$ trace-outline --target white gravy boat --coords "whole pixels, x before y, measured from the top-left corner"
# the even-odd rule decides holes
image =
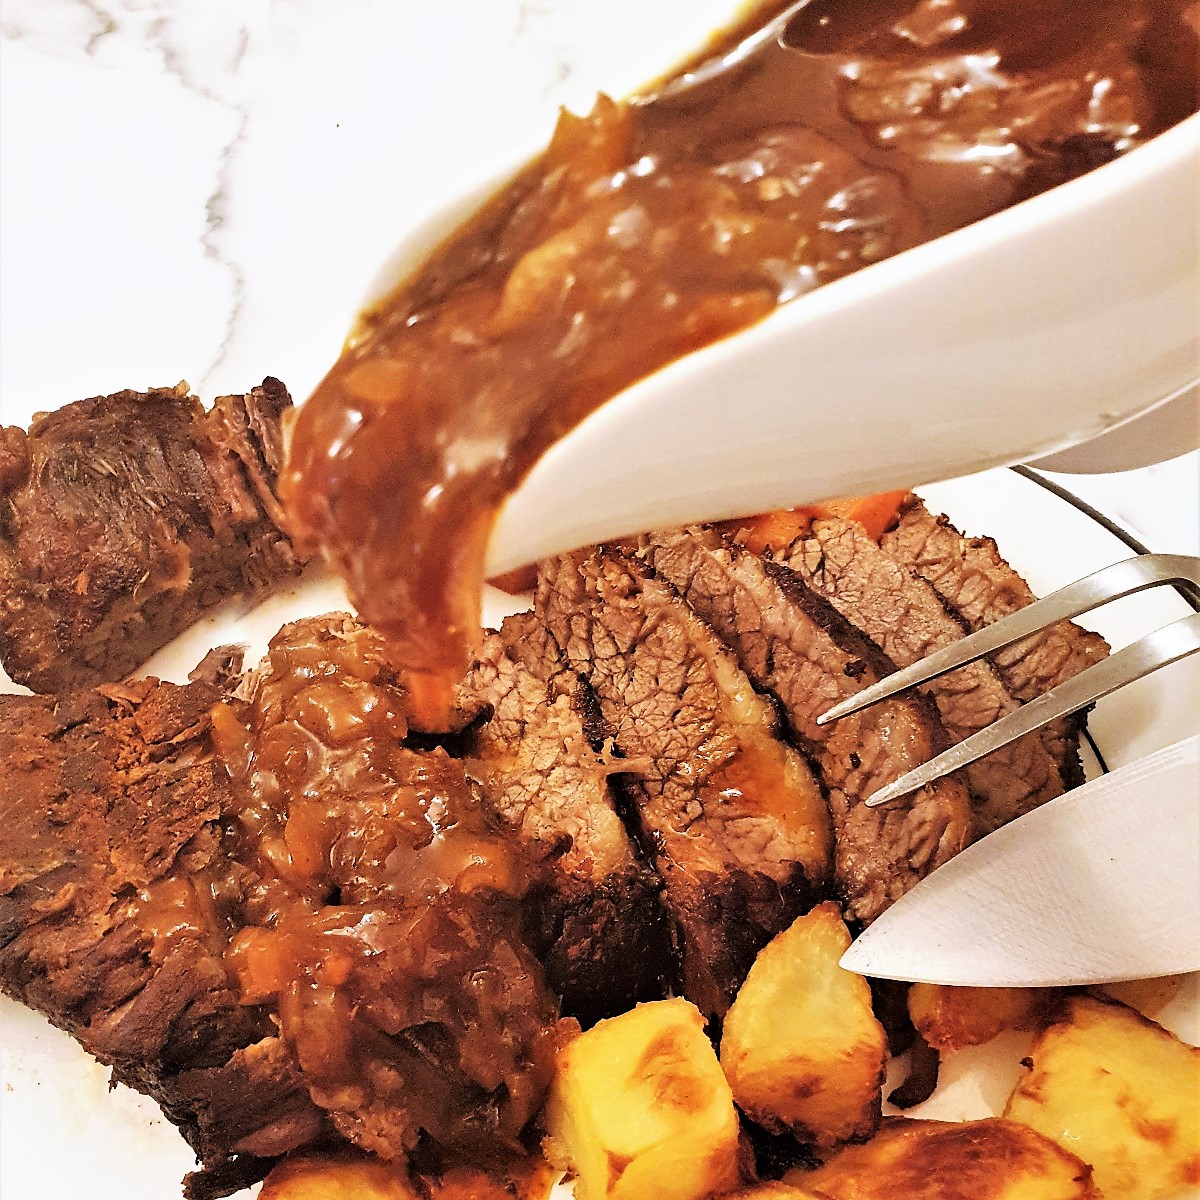
[[[782,306],[760,323],[662,368],[607,402],[546,452],[502,509],[489,544],[488,573],[502,572],[552,553],[653,528],[727,518],[834,497],[897,489],[1054,454],[1100,439],[1052,462],[1061,469],[1118,469],[1167,459],[1200,445],[1200,241],[1196,203],[1200,187],[1200,114],[1107,165],[977,223],[845,277]],[[500,185],[502,178],[447,206],[403,241],[374,281],[367,305],[385,296]]]

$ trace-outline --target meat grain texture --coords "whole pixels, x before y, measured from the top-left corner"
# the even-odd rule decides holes
[[[186,686],[146,680],[0,700],[0,986],[71,1033],[122,1081],[156,1098],[196,1151],[202,1167],[185,1186],[198,1200],[231,1192],[262,1176],[279,1155],[316,1143],[348,1141],[390,1160],[444,1152],[487,1163],[517,1152],[546,1091],[556,1048],[574,1027],[559,1011],[589,1022],[676,988],[719,1024],[758,950],[821,897],[836,894],[849,918],[866,922],[971,839],[1070,784],[1070,729],[991,760],[965,781],[951,777],[884,811],[865,808],[865,796],[949,743],[978,726],[1104,652],[1094,635],[1066,626],[997,667],[961,672],[928,697],[901,697],[825,728],[814,723],[820,711],[894,669],[890,658],[914,658],[1030,595],[999,555],[910,504],[881,549],[845,522],[817,522],[782,562],[752,554],[706,527],[645,537],[636,548],[597,547],[542,564],[536,607],[488,635],[461,689],[453,752],[409,733],[405,691],[378,635],[341,613],[286,625],[259,668],[239,678],[236,652],[214,651]],[[238,579],[264,586],[297,561],[265,524],[271,480],[227,463],[259,539],[231,535],[221,554]],[[213,550],[216,521],[177,496],[181,542],[171,542],[154,506],[142,548],[145,559]],[[164,592],[163,604],[116,601],[90,627],[150,630],[197,612],[201,596]],[[221,400],[212,414],[233,459],[252,441],[253,402]],[[47,592],[40,641],[88,616],[73,596]],[[177,394],[96,401],[111,433],[120,405],[167,405],[181,420],[192,402]],[[174,490],[209,459],[173,443]]]
[[[881,549],[856,522],[833,518],[814,521],[808,534],[790,545],[780,559],[850,622],[870,637],[900,669],[965,636],[969,628],[949,612],[931,585]],[[1036,732],[969,765],[964,773],[975,804],[976,831],[981,836],[1063,792],[1064,782],[1059,764]],[[948,736],[956,744],[1019,708],[1019,701],[1009,693],[993,664],[980,660],[934,680],[921,689],[934,700]]]
[[[265,1007],[244,1005],[223,961],[225,942],[220,913],[203,881],[222,859],[218,819],[234,802],[229,777],[211,750],[209,711],[225,694],[219,680],[202,678],[183,686],[148,681],[50,698],[5,695],[0,704],[0,984],[6,993],[43,1013],[113,1071],[113,1078],[154,1096],[203,1161],[206,1173],[192,1179],[189,1196],[222,1194],[261,1176],[263,1160],[318,1138],[327,1127]]]
[[[519,1151],[518,1136],[542,1101],[558,1036],[558,1006],[520,932],[520,900],[529,886],[521,854],[476,801],[462,764],[442,750],[406,746],[403,697],[372,633],[337,613],[284,627],[264,666],[238,680],[219,655],[187,686],[145,680],[48,696],[0,696],[0,988],[67,1030],[123,1082],[154,1097],[196,1151],[202,1168],[186,1182],[190,1197],[222,1196],[264,1176],[276,1156],[339,1136],[394,1161],[430,1144],[481,1161]]]
[[[563,663],[547,630],[533,613],[509,617],[499,630],[487,635],[463,686],[465,707],[482,700],[491,714],[471,735],[466,766],[485,798],[521,842],[546,866],[534,938],[552,987],[562,998],[564,1011],[586,1023],[626,1011],[639,1001],[660,998],[673,972],[659,880],[621,821],[611,779],[621,768],[590,687]]]
[[[758,950],[824,893],[829,879],[831,841],[827,808],[819,785],[802,756],[779,738],[779,716],[770,701],[758,695],[730,650],[667,585],[649,575],[643,564],[612,549],[574,554],[542,565],[536,605],[566,660],[590,681],[618,749],[629,762],[628,785],[634,801],[634,820],[662,878],[677,940],[682,993],[710,1017],[724,1014]]]
[[[973,632],[1031,604],[1036,598],[1027,582],[1002,558],[993,538],[964,536],[945,516],[932,514],[915,494],[904,505],[897,526],[883,536],[881,544],[886,553],[930,583],[947,608]],[[1107,656],[1110,648],[1101,636],[1065,620],[990,656],[1008,691],[1019,701],[1028,702]],[[1078,749],[1086,711],[1045,726],[1040,732],[1049,753],[1058,764],[1066,786],[1075,786],[1084,780]]]
[[[42,693],[121,679],[218,603],[235,596],[258,598],[303,566],[282,528],[283,514],[274,492],[283,454],[281,422],[292,401],[282,383],[270,377],[247,394],[223,396],[207,412],[184,384],[141,394],[131,391],[83,400],[37,417],[29,430],[0,428],[0,661],[12,679]]]
[[[967,788],[956,776],[940,780],[900,803],[873,810],[862,803],[871,793],[944,749],[949,743],[934,706],[922,697],[899,696],[828,726],[817,726],[816,718],[834,704],[895,669],[883,652],[785,567],[726,542],[714,529],[696,529],[650,537],[641,551],[645,559],[732,648],[754,684],[778,698],[793,735],[812,760],[827,791],[835,831],[835,884],[848,918],[869,921],[972,839],[975,827]]]

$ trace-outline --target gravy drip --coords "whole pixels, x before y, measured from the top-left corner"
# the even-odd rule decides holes
[[[441,247],[415,275],[366,316],[343,354],[299,414],[281,487],[295,535],[306,549],[321,548],[343,573],[362,616],[387,637],[409,688],[414,724],[429,731],[446,725],[453,689],[477,643],[486,546],[498,509],[544,450],[609,397],[677,357],[743,328],[812,288],[1004,208],[1125,152],[1196,109],[1196,0],[1097,0],[1084,11],[1067,0],[815,0],[784,34],[695,88],[617,103],[602,96],[586,118],[563,113],[548,149]],[[712,48],[728,50],[744,28]]]

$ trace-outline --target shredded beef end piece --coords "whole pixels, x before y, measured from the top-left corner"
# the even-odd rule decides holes
[[[209,712],[223,693],[212,681],[176,686],[147,680],[106,691],[78,691],[57,699],[5,695],[0,702],[0,988],[41,1012],[112,1069],[114,1078],[154,1097],[191,1144],[205,1168],[249,1182],[266,1172],[252,1161],[257,1151],[281,1154],[323,1134],[327,1128],[263,1007],[243,1005],[224,965],[226,906],[235,904],[242,878],[220,848],[219,817],[233,805],[229,780],[209,743]],[[202,1078],[208,1101],[195,1089]]]
[[[235,596],[259,598],[282,579],[298,574],[302,564],[284,530],[275,488],[282,455],[281,422],[292,401],[280,381],[270,378],[246,395],[221,397],[207,413],[184,384],[141,394],[131,391],[75,402],[36,418],[28,433],[9,427],[0,439],[0,659],[12,679],[45,694],[120,679],[217,603]]]
[[[492,716],[473,733],[466,763],[487,801],[545,868],[545,883],[538,907],[534,941],[552,989],[562,997],[563,1011],[586,1025],[662,996],[671,971],[666,919],[659,897],[661,884],[622,824],[608,780],[620,764],[607,749],[596,702],[586,683],[562,664],[547,630],[533,613],[509,617],[498,631],[487,634],[463,687],[468,696],[487,705]]]
[[[780,559],[853,624],[869,636],[900,669],[963,637],[968,630],[945,607],[930,585],[884,552],[857,522],[836,518],[814,520],[808,533],[795,541]],[[969,765],[964,771],[974,801],[977,831],[981,836],[1063,792],[1063,782],[1058,765],[1035,732]],[[922,689],[934,700],[949,738],[957,743],[1019,708],[1019,702],[1008,692],[991,663],[980,660],[931,682]]]
[[[630,766],[627,781],[641,835],[664,882],[664,898],[678,937],[683,993],[711,1018],[723,1015],[758,950],[824,893],[829,876],[830,835],[825,800],[804,758],[777,737],[778,719],[772,702],[757,695],[729,651],[668,586],[650,576],[641,562],[604,548],[544,563],[539,578],[537,608],[569,665],[587,676],[616,744]]]
[[[881,544],[886,553],[928,582],[953,614],[959,617],[969,631],[975,631],[1032,603],[1036,597],[1024,579],[1002,558],[994,540],[989,537],[966,538],[944,515],[933,515],[914,494],[903,505],[898,525],[883,536]],[[1109,655],[1109,648],[1103,637],[1065,620],[990,656],[1009,692],[1022,703],[1037,697]],[[1040,735],[1059,766],[1066,787],[1083,781],[1078,752],[1079,735],[1086,721],[1085,711],[1045,727]]]
[[[696,529],[647,537],[641,553],[659,577],[673,585],[688,603],[731,647],[754,684],[778,697],[794,736],[813,761],[828,792],[835,837],[835,876],[848,918],[869,922],[931,871],[962,849],[974,835],[972,807],[966,786],[958,777],[945,778],[896,804],[872,810],[862,803],[872,792],[946,748],[949,742],[933,704],[920,695],[895,698],[827,726],[816,725],[817,715],[895,669],[884,653],[789,569],[725,542],[714,529]]]

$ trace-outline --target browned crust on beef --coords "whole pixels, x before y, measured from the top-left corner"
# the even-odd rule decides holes
[[[678,938],[683,993],[711,1017],[723,1015],[757,950],[823,893],[828,867],[828,817],[820,790],[800,755],[776,738],[777,716],[771,703],[756,694],[728,650],[665,583],[652,579],[641,564],[613,550],[580,553],[542,565],[536,605],[569,665],[587,675],[619,750],[629,761],[628,783],[643,838],[651,848]]]
[[[533,938],[551,987],[562,997],[564,1013],[587,1023],[628,1010],[640,1001],[661,997],[671,970],[665,916],[659,898],[661,885],[636,848],[617,813],[609,782],[616,765],[605,748],[596,702],[585,682],[559,662],[556,648],[538,617],[531,613],[510,617],[498,632],[488,633],[463,688],[469,697],[487,704],[493,715],[472,734],[466,766],[492,807],[545,866],[546,879]]]
[[[0,659],[11,678],[45,694],[120,679],[217,603],[236,596],[259,597],[285,577],[296,575],[302,565],[284,531],[275,487],[282,456],[282,417],[292,404],[284,385],[270,377],[246,395],[221,396],[207,413],[184,385],[140,394],[130,391],[79,401],[36,418],[28,433],[10,427],[0,438]]]
[[[797,539],[780,559],[851,622],[878,644],[897,667],[904,667],[959,639],[968,631],[945,607],[930,585],[883,551],[856,522],[834,518],[814,520],[807,535]],[[1063,792],[1063,783],[1056,760],[1051,757],[1038,734],[1031,734],[968,766],[965,773],[976,807],[976,825],[981,836]],[[954,743],[966,738],[1020,707],[989,662],[976,662],[935,680],[924,688],[937,705],[945,729]]]
[[[965,785],[956,777],[945,779],[892,806],[871,810],[862,803],[870,793],[944,749],[949,743],[933,705],[922,696],[902,696],[827,726],[817,726],[816,717],[835,703],[895,669],[884,653],[788,568],[727,544],[712,529],[651,536],[641,550],[646,560],[731,647],[754,683],[778,696],[795,737],[814,761],[828,790],[835,831],[835,872],[848,917],[869,922],[921,878],[965,846],[973,835],[972,805]]]
[[[210,870],[225,878],[215,822],[230,800],[228,779],[208,747],[208,711],[222,694],[219,685],[205,680],[181,686],[150,681],[59,698],[3,696],[0,703],[0,988],[44,1014],[114,1071],[114,1077],[156,1098],[204,1163],[242,1184],[261,1175],[258,1154],[277,1154],[314,1140],[326,1127],[264,1010],[242,1005],[221,959],[225,941],[210,893],[192,880]],[[206,1182],[196,1181],[197,1194],[216,1194]]]
[[[882,537],[881,545],[885,552],[926,580],[971,632],[1027,606],[1037,598],[1026,582],[1002,557],[992,537],[966,537],[943,515],[932,514],[915,494],[903,504],[897,526]],[[1106,657],[1110,648],[1101,636],[1065,620],[990,656],[1009,692],[1021,702],[1032,699]],[[1042,739],[1059,765],[1065,785],[1070,788],[1083,780],[1077,744],[1087,713],[1081,713],[1043,728]]]

